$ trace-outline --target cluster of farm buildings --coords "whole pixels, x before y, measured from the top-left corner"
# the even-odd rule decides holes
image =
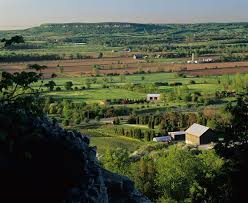
[[[185,131],[170,132],[169,131],[168,136],[158,137],[154,138],[153,141],[160,142],[169,142],[173,141],[178,142],[182,141],[187,143],[185,144],[196,145],[205,145],[215,141],[215,138],[213,130],[205,126],[200,125],[195,123]],[[159,101],[160,99],[161,94],[148,94],[147,97],[147,101]]]
[[[189,60],[188,59],[187,64],[192,64],[207,63],[213,63],[214,61],[214,59],[212,58],[205,58],[201,60],[197,60],[195,59],[195,55],[193,52],[191,60]],[[133,54],[133,59],[138,60],[147,58],[149,56],[145,55],[145,56],[141,54],[135,54],[134,56]],[[154,58],[159,58],[162,56],[158,55]]]
[[[155,137],[153,140],[153,141],[158,142],[164,142],[168,143],[172,141],[179,142],[185,142],[186,144],[193,145],[198,145],[196,146],[202,145],[206,145],[211,143],[215,141],[216,139],[215,135],[213,130],[208,127],[198,124],[197,125],[196,123],[191,126],[185,131],[170,132],[169,131],[168,136],[159,137]]]
[[[195,60],[195,56],[196,55],[192,54],[192,59],[186,62],[189,64],[193,64],[204,63],[210,63],[214,62],[214,59],[212,58],[206,58],[202,59],[202,61]]]

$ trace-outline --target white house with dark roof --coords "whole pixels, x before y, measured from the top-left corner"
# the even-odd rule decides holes
[[[208,144],[214,141],[215,139],[214,133],[213,130],[208,127],[201,125],[195,123],[189,128],[185,131],[186,133],[186,144],[195,145],[201,145]]]
[[[147,101],[159,101],[160,99],[160,94],[147,94]]]

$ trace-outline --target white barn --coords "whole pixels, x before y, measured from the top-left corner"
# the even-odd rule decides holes
[[[147,94],[147,101],[159,101],[160,99],[160,94]]]

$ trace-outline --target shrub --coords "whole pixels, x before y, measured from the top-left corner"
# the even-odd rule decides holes
[[[61,88],[60,87],[56,87],[55,91],[56,90],[57,91],[61,91]]]
[[[64,86],[66,90],[72,90],[73,83],[70,81],[69,81],[65,83]]]
[[[192,80],[188,83],[191,84],[195,84],[197,83],[193,80]]]

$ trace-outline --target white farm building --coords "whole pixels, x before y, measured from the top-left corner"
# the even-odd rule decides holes
[[[147,101],[159,101],[160,99],[160,94],[147,94]]]
[[[171,142],[171,137],[169,136],[165,136],[161,137],[157,137],[153,138],[153,141],[156,142]]]

